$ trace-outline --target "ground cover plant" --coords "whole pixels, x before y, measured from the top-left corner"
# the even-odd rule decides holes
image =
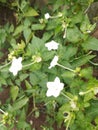
[[[43,5],[40,1],[17,0],[8,1],[6,0],[0,0],[0,5],[4,8],[8,8],[12,12],[14,20],[5,22],[6,23],[0,26],[0,91],[2,98],[4,90],[8,90],[7,99],[3,101],[3,97],[0,103],[0,130],[58,130],[98,130],[98,79],[93,76],[93,72],[94,68],[98,70],[98,64],[93,60],[97,57],[98,45],[98,40],[90,34],[96,29],[96,22],[91,23],[87,14],[89,8],[92,3],[97,1],[91,0],[54,0],[42,1]],[[44,119],[42,124],[39,125],[39,122],[36,122],[39,128],[36,128],[35,124],[35,120],[41,119],[42,115]],[[94,20],[97,21],[98,17],[94,17]]]

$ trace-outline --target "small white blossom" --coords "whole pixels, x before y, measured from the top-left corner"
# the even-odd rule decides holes
[[[73,101],[70,102],[72,108],[75,109],[76,107],[76,103]]]
[[[64,40],[65,39],[67,35],[66,31],[67,33],[66,29],[66,27],[63,35]]]
[[[58,43],[53,40],[52,41],[45,44],[45,45],[48,49],[49,51],[52,50],[57,50],[58,48],[59,43]]]
[[[82,92],[79,92],[79,95],[84,95],[84,92],[80,91]]]
[[[87,33],[91,33],[91,30],[87,30]]]
[[[94,88],[94,93],[95,95],[98,94],[98,88]]]
[[[33,61],[38,63],[42,61],[42,58],[39,56],[33,55],[35,56],[32,56]]]
[[[51,17],[49,13],[46,13],[45,15],[45,19],[47,19],[47,20]]]
[[[51,68],[56,66],[58,61],[58,56],[54,56],[53,60],[51,62],[49,67],[47,68],[51,69]]]
[[[58,17],[62,17],[63,15],[60,11],[58,14]]]
[[[13,73],[14,76],[17,75],[18,71],[20,71],[22,68],[22,62],[21,64],[22,60],[22,57],[20,57],[17,59],[14,57],[12,61],[12,64],[9,70],[9,71]]]
[[[60,83],[60,80],[57,76],[54,81],[55,82],[47,82],[47,87],[48,89],[46,94],[48,98],[50,96],[58,97],[60,95],[61,89],[62,91],[64,87],[64,83]]]

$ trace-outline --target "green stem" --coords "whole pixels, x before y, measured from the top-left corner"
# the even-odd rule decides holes
[[[52,19],[58,18],[63,16],[58,15],[56,16],[50,16],[51,20]]]
[[[0,69],[1,69],[9,65],[11,62],[10,62],[6,64],[1,66]]]
[[[71,120],[72,117],[71,116],[66,127],[66,130],[68,130]]]
[[[98,64],[93,62],[89,60],[89,62],[93,65],[98,66]]]
[[[64,32],[63,38],[66,38],[67,32],[67,27],[66,29],[65,27]]]
[[[26,65],[23,65],[23,68],[30,66],[36,63],[37,62],[33,62]]]
[[[1,108],[0,110],[4,115],[5,113]]]
[[[33,105],[34,109],[36,109],[35,100],[35,95],[33,93]]]
[[[86,14],[90,6],[90,3],[89,6],[87,8],[84,12],[84,14]]]
[[[45,106],[51,102],[52,101],[48,101],[48,102],[44,104]]]
[[[62,95],[71,101],[73,100],[68,96],[66,95],[62,92],[61,93]]]
[[[64,66],[58,63],[57,64],[58,66],[63,68],[64,69],[68,70],[74,73],[76,72],[72,69]]]
[[[80,92],[79,95],[84,95],[89,93],[90,92],[94,90],[92,89],[89,90],[84,92]],[[82,93],[83,94],[81,94],[81,93]]]

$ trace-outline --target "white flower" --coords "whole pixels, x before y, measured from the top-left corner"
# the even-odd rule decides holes
[[[9,71],[13,73],[14,76],[17,75],[18,71],[22,69],[22,63],[21,65],[22,59],[22,57],[20,57],[17,59],[14,57],[12,61],[12,64],[9,70]]]
[[[98,88],[94,88],[94,93],[95,95],[98,94]]]
[[[52,96],[56,97],[59,96],[59,95],[61,91],[61,89],[62,91],[64,87],[64,83],[60,83],[60,80],[57,76],[54,81],[55,82],[47,82],[47,89],[48,87],[47,94],[46,92],[47,97]]]
[[[62,17],[63,15],[60,11],[58,14],[58,17]]]
[[[54,56],[53,60],[51,62],[49,67],[47,68],[51,69],[51,68],[56,66],[58,61],[58,56]]]
[[[58,48],[59,43],[58,43],[53,40],[52,41],[45,44],[45,45],[48,49],[49,51],[52,50],[57,50]]]
[[[84,92],[80,91],[82,92],[79,92],[79,95],[84,95]]]
[[[70,102],[72,108],[75,109],[76,107],[76,103],[73,101]]]
[[[47,19],[47,20],[51,17],[49,13],[46,13],[45,15],[45,19]]]

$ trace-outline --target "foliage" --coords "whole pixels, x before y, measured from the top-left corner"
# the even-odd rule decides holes
[[[49,0],[44,8],[40,8],[37,3],[32,7],[29,1],[23,0],[16,0],[9,4],[6,0],[3,2],[16,12],[16,18],[17,22],[16,25],[8,23],[5,25],[0,27],[0,58],[1,62],[0,69],[0,91],[2,92],[5,86],[10,89],[10,96],[6,103],[7,104],[0,104],[0,120],[1,122],[0,129],[3,130],[9,129],[7,127],[8,125],[10,130],[15,126],[18,130],[21,129],[31,129],[31,124],[26,122],[26,117],[29,105],[30,98],[33,98],[33,104],[31,113],[34,113],[36,118],[40,117],[40,112],[37,106],[43,103],[45,108],[47,126],[40,126],[44,130],[52,130],[51,126],[57,121],[59,129],[63,123],[67,130],[70,128],[70,130],[97,130],[98,126],[98,103],[97,99],[98,87],[98,81],[93,75],[93,67],[90,61],[97,56],[93,54],[93,51],[98,51],[98,41],[93,37],[90,34],[94,29],[96,25],[91,25],[86,12],[87,9],[93,1],[89,0],[60,0],[52,1],[54,0]],[[59,88],[63,83],[64,87],[62,91],[58,90],[58,93],[61,95],[55,97],[46,95],[47,91],[47,87],[52,86],[46,83],[52,84],[54,88],[58,84],[54,81],[56,77],[59,77],[57,82],[59,83]],[[13,61],[13,58],[19,58],[20,56],[22,59],[22,68],[15,77],[12,73],[11,73],[9,69]],[[45,44],[55,40],[57,46],[53,48],[53,44],[49,51]],[[52,59],[56,56],[58,57],[57,61]],[[83,121],[83,125],[79,124]],[[3,52],[5,48],[6,53]],[[0,0],[0,3],[4,1]]]

